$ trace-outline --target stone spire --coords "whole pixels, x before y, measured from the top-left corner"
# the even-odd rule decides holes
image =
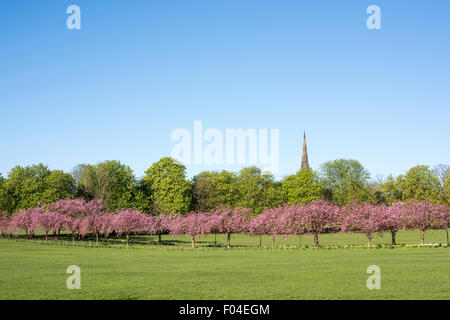
[[[306,133],[304,132],[303,144],[302,155],[301,169],[308,168],[309,168],[309,164],[307,150],[306,137]]]

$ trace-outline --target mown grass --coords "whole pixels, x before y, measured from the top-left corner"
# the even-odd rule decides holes
[[[232,235],[232,242],[239,250],[219,248],[212,248],[214,236],[203,238],[198,243],[202,248],[191,250],[188,237],[162,238],[172,242],[164,246],[151,245],[156,238],[134,237],[134,243],[142,242],[130,248],[89,248],[78,246],[63,246],[50,239],[49,243],[0,239],[0,299],[225,299],[450,299],[450,247],[427,248],[407,247],[390,249],[386,248],[376,249],[315,249],[309,248],[287,250],[277,249],[256,249],[260,239],[241,235]],[[321,244],[330,245],[366,244],[365,236],[354,234],[338,234],[334,235],[321,235]],[[66,289],[66,268],[70,265],[78,265],[81,269],[81,290]],[[369,265],[378,265],[381,269],[381,290],[369,290],[366,286],[367,275],[366,270]],[[399,233],[398,239],[399,243],[419,243],[419,235],[412,230]],[[426,242],[445,242],[445,232],[429,231]],[[283,246],[295,246],[299,242],[297,238],[280,239],[276,243]],[[390,237],[375,238],[374,243],[389,243]],[[262,242],[268,248],[271,244],[271,237],[265,237]],[[218,244],[225,246],[225,238],[218,235]],[[312,239],[305,237],[301,242],[312,245]],[[180,250],[172,250],[175,246]]]

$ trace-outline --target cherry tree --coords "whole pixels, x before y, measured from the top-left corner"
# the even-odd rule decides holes
[[[396,236],[397,232],[405,226],[406,222],[404,212],[403,203],[394,203],[392,206],[388,207],[383,206],[383,210],[380,210],[378,218],[379,227],[381,231],[391,231],[392,245],[396,245]]]
[[[209,229],[208,214],[201,212],[189,212],[186,216],[178,215],[173,217],[171,233],[175,235],[179,235],[183,234],[187,235],[191,237],[191,244],[192,248],[195,248],[195,237],[209,233]]]
[[[91,234],[95,234],[96,238],[96,243],[98,246],[99,242],[99,235],[102,231],[102,229],[104,221],[104,216],[107,214],[99,213],[92,214],[88,215],[85,217],[80,219],[79,230],[82,237],[84,237],[89,231]]]
[[[214,210],[214,211],[207,213],[208,217],[208,223],[209,233],[213,233],[214,235],[214,247],[218,246],[217,245],[217,233],[220,233],[219,225],[221,220],[219,216],[220,215],[220,211],[218,210]]]
[[[438,225],[440,209],[439,205],[434,204],[426,200],[421,202],[414,200],[405,203],[403,209],[406,216],[406,227],[419,230],[421,235],[421,244],[424,244],[424,236],[426,231]]]
[[[306,205],[293,204],[291,205],[283,205],[283,213],[281,216],[281,227],[285,229],[284,233],[293,235],[298,236],[301,244],[301,236],[307,233],[307,230],[304,224],[303,218],[303,210],[306,210]]]
[[[342,225],[344,231],[357,231],[366,234],[368,241],[368,245],[371,245],[374,233],[383,231],[380,224],[380,218],[382,213],[387,209],[385,205],[381,206],[374,205],[367,203],[360,204],[356,203],[352,203],[343,209],[346,213],[345,217],[343,219],[343,227]]]
[[[58,212],[59,213],[72,219],[80,218],[78,217],[85,216],[87,211],[87,202],[82,199],[62,199],[53,204],[48,206],[48,211]]]
[[[9,236],[11,235],[10,220],[7,215],[6,213],[0,213],[0,234],[1,232],[4,237],[7,233]]]
[[[171,220],[169,216],[164,215],[160,215],[158,216],[146,216],[146,226],[145,228],[147,233],[151,235],[158,235],[158,245],[162,244],[161,243],[161,238],[162,234],[169,233],[170,231]]]
[[[11,228],[15,231],[22,229],[25,231],[27,237],[34,234],[32,215],[32,210],[28,209],[29,210],[24,210],[19,212],[12,216],[10,223],[11,223]]]
[[[144,230],[146,223],[146,216],[139,211],[130,209],[121,209],[115,217],[113,222],[114,226],[114,230],[120,235],[125,232],[126,236],[127,247],[129,247],[130,241],[130,234],[140,232],[138,231]]]
[[[314,235],[314,240],[315,246],[319,246],[319,234],[324,232],[326,227],[334,225],[340,221],[340,214],[338,208],[334,206],[323,200],[315,200],[310,203],[304,206],[301,211],[301,222],[300,224],[304,226],[306,232],[310,233]]]
[[[65,224],[67,220],[64,216],[57,212],[50,211],[46,211],[41,208],[34,208],[32,213],[33,217],[32,219],[33,223],[33,229],[39,228],[43,228],[45,235],[45,240],[48,241],[48,233],[52,231],[56,232],[60,230]]]
[[[448,230],[450,226],[450,208],[445,205],[437,205],[438,224],[440,228],[444,229],[446,231],[446,235],[447,245],[449,245],[449,237]]]
[[[78,209],[80,216],[84,215],[84,217],[80,217],[80,221],[79,228],[80,233],[83,237],[89,232],[96,235],[96,243],[98,246],[99,240],[99,234],[101,233],[104,220],[104,214],[105,206],[103,201],[99,200],[93,200],[81,205]]]
[[[253,233],[272,235],[272,249],[275,245],[275,236],[285,234],[286,230],[281,222],[282,220],[282,216],[284,212],[283,207],[279,207],[275,208],[269,209],[266,210],[256,218],[252,222],[250,226],[251,232]],[[260,246],[261,244],[261,237],[260,239]]]
[[[108,213],[109,214],[104,214],[100,217],[102,218],[101,220],[100,235],[101,233],[104,237],[105,241],[107,241],[108,237],[114,230],[114,217],[113,215]]]
[[[215,211],[213,218],[213,226],[217,228],[220,233],[226,233],[227,237],[227,248],[231,248],[230,239],[232,233],[236,233],[245,232],[250,214],[250,210],[242,207],[238,207],[234,209],[232,209],[226,206],[219,206]]]

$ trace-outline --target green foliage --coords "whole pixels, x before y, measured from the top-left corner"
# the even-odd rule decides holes
[[[125,208],[145,208],[149,206],[137,184],[136,179],[130,167],[120,163],[119,161],[105,161],[96,165],[86,165],[83,169],[78,187],[80,192],[87,200],[96,199],[100,199],[104,200],[109,210],[113,211]]]
[[[237,187],[239,195],[239,199],[236,206],[241,206],[250,209],[254,214],[258,215],[266,209],[280,205],[283,201],[281,183],[275,181],[272,175],[264,173],[258,167],[253,166],[242,169],[237,177]]]
[[[1,178],[0,191],[0,210],[5,212],[12,213],[25,209],[37,206],[40,202],[47,202],[51,203],[63,198],[72,198],[75,194],[75,188],[74,181],[71,175],[67,174],[62,171],[50,171],[47,166],[41,164],[24,167],[17,166],[12,169],[6,179]]]
[[[324,163],[321,167],[321,181],[325,189],[325,193],[329,199],[338,204],[341,205],[347,204],[356,199],[361,202],[366,201],[370,198],[371,191],[369,185],[370,173],[356,160],[339,159]]]
[[[255,214],[259,214],[265,209],[282,204],[283,200],[282,196],[281,183],[275,181],[272,175],[263,173],[259,168],[253,166],[242,169],[238,174],[224,170],[220,172],[212,172],[208,171],[202,172],[194,178],[193,193],[193,204],[195,210],[208,211],[220,205],[226,205],[233,208],[240,206],[250,209]]]
[[[442,187],[444,203],[448,206],[450,206],[450,171],[446,173],[445,177],[444,175],[443,189]]]
[[[3,212],[7,211],[7,202],[5,186],[6,179],[0,174],[0,214]]]
[[[145,173],[146,174],[142,180],[142,182],[151,198],[152,204],[152,210],[154,213],[167,214],[173,211],[180,213],[185,213],[189,211],[191,204],[191,196],[192,186],[190,181],[186,180],[185,173],[185,166],[173,159],[168,157],[164,157],[150,167]]]
[[[296,203],[302,203],[300,204],[308,203],[316,199],[320,199],[323,195],[324,191],[319,179],[318,174],[309,168],[300,169],[296,174],[288,176],[282,181],[282,186],[283,194],[285,198],[289,204]]]
[[[61,199],[68,198],[73,198],[76,192],[75,181],[71,175],[60,170],[55,170],[45,177],[45,181],[46,189],[43,194],[43,202],[49,203],[53,203]]]
[[[404,175],[400,175],[396,178],[395,178],[391,175],[389,175],[385,181],[380,185],[380,190],[383,196],[385,201],[384,202],[389,205],[393,203],[398,202],[403,200],[403,189],[404,179],[405,179]]]
[[[440,202],[440,189],[441,187],[439,178],[435,175],[433,171],[427,166],[420,165],[410,169],[406,174],[401,184],[403,192],[403,200],[409,200],[414,199],[420,201],[425,200],[429,200],[433,202]]]
[[[239,200],[239,191],[237,185],[237,176],[235,173],[224,170],[220,172],[208,171],[202,172],[195,176],[193,182],[193,205],[195,209],[208,211],[220,205],[226,205],[233,208],[236,207]]]

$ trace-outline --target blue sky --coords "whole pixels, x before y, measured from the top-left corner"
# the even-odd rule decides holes
[[[366,1],[362,0],[324,1],[275,0],[217,1],[198,0],[160,1],[112,1],[63,0],[32,1],[18,0],[0,2],[0,117],[1,121],[0,172],[5,176],[12,167],[43,162],[51,168],[69,171],[78,163],[97,163],[104,160],[118,160],[131,166],[139,178],[154,161],[170,154],[175,143],[171,141],[171,133],[178,128],[193,130],[194,120],[201,120],[204,127],[222,130],[238,128],[280,129],[280,166],[278,178],[299,170],[303,129],[307,131],[310,165],[317,170],[322,162],[339,158],[357,159],[374,175],[400,174],[416,164],[433,165],[450,162],[450,1]],[[67,30],[65,9],[73,3],[81,7],[81,30]],[[368,30],[366,8],[372,4],[380,5],[382,30]],[[234,170],[241,166],[187,165],[189,177],[203,170],[225,169]]]

